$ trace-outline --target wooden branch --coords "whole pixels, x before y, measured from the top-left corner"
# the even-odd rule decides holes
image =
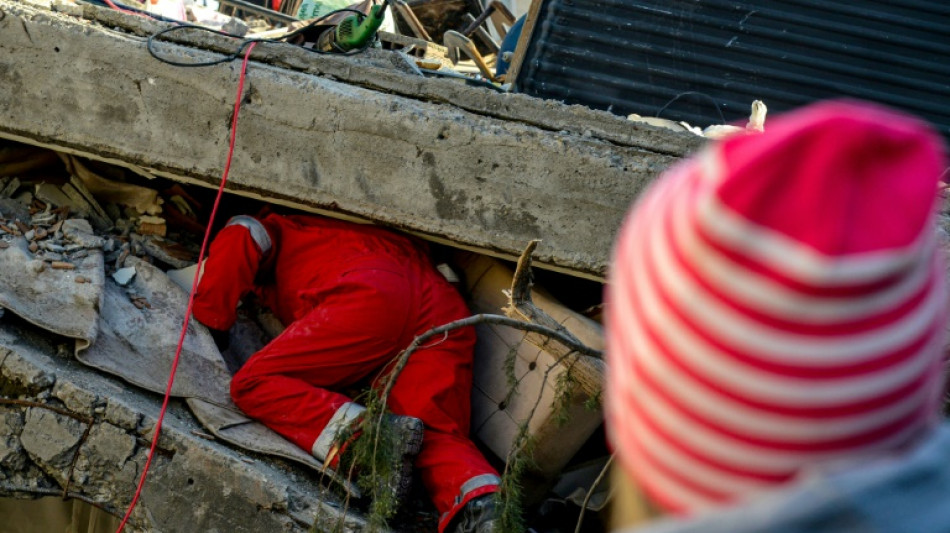
[[[531,268],[531,256],[540,241],[532,239],[522,253],[513,276],[511,288],[507,293],[509,298],[508,304],[503,310],[507,316],[531,323],[537,323],[557,332],[557,336],[543,335],[530,332],[525,336],[527,341],[550,353],[559,360],[569,356],[578,360],[575,375],[582,391],[589,396],[597,395],[602,388],[603,362],[579,356],[575,351],[586,355],[590,354],[576,350],[572,347],[583,343],[565,327],[543,310],[536,306],[532,299],[533,274]],[[562,339],[569,339],[572,344],[565,343]]]
[[[586,509],[593,494],[597,487],[598,487],[609,470],[616,456],[612,454],[586,494],[580,511],[575,529],[575,533],[580,533]]]
[[[433,328],[416,337],[410,345],[397,356],[397,361],[393,369],[386,377],[386,382],[381,397],[383,405],[387,404],[390,393],[398,377],[408,362],[410,356],[425,342],[435,336],[445,334],[453,330],[479,324],[498,324],[526,331],[544,334],[557,339],[574,352],[594,358],[602,358],[602,353],[564,335],[560,332],[542,325],[530,323],[499,315],[485,314],[478,314],[469,317],[450,322],[444,325]],[[385,410],[379,414],[376,430],[377,435],[381,431],[382,421]]]
[[[88,424],[91,424],[95,421],[91,418],[80,415],[67,410],[46,404],[31,401],[5,398],[0,398],[0,405],[13,405],[46,409]]]
[[[575,344],[582,344],[574,335],[549,315],[535,305],[531,297],[531,292],[533,285],[533,274],[531,270],[531,255],[541,241],[536,239],[529,242],[519,258],[510,289],[508,306],[503,309],[507,316],[528,322],[540,324],[559,333],[554,339],[565,337],[569,339]],[[534,343],[543,348],[548,348],[546,338]],[[564,351],[555,349],[554,352],[560,356]]]

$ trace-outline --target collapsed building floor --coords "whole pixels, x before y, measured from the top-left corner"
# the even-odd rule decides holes
[[[218,225],[231,213],[254,212],[265,204],[389,226],[432,241],[437,252],[480,273],[471,283],[494,276],[511,281],[505,265],[486,258],[516,259],[529,241],[540,239],[534,258],[540,285],[558,289],[550,300],[563,300],[561,322],[597,303],[614,233],[631,201],[654,176],[699,145],[697,138],[627,121],[606,113],[420,77],[402,68],[396,55],[378,50],[354,57],[319,56],[290,46],[264,43],[252,53],[231,178]],[[200,231],[224,162],[237,63],[202,69],[180,69],[154,61],[145,49],[146,38],[164,25],[89,5],[0,2],[0,85],[7,96],[0,104],[0,132],[6,150],[31,154],[18,160],[44,163],[6,176],[3,191],[12,198],[2,211],[11,237],[21,238],[46,273],[68,274],[72,290],[117,283],[115,275],[137,263],[140,279],[153,263],[165,270],[185,267],[195,260],[194,234]],[[76,361],[75,334],[51,335],[9,311],[0,322],[0,392],[0,494],[19,497],[66,496],[91,502],[114,514],[125,511],[143,464],[162,398]],[[133,526],[152,531],[301,531],[309,528],[359,530],[363,519],[316,469],[301,467],[297,456],[281,459],[224,443],[227,426],[209,432],[181,402],[173,402]],[[551,424],[549,411],[531,428],[551,445],[540,446],[547,471],[536,480],[535,504],[544,499],[565,465],[582,472],[603,450],[598,421],[577,405],[572,417],[591,419],[576,436]],[[524,413],[504,386],[475,401],[480,441],[500,463]],[[75,179],[83,170],[160,192],[137,207],[103,200]],[[180,41],[156,43],[167,56],[203,60],[234,50],[226,37],[184,35]],[[538,350],[499,331],[479,330],[483,350],[494,353],[525,349],[523,376],[538,369]],[[401,527],[432,531],[432,512],[420,497]],[[73,232],[102,239],[90,248],[57,233],[78,216],[90,224]],[[485,312],[498,312],[505,303],[500,284],[470,304]],[[102,279],[82,273],[82,251],[92,249],[103,257]],[[124,301],[140,311],[154,304],[146,290],[123,289]],[[484,372],[501,375],[504,369],[483,359]],[[595,396],[599,383],[585,383],[587,396]],[[457,249],[479,252],[460,260]],[[585,379],[596,382],[597,364],[592,369]],[[77,196],[92,201],[77,209]],[[586,443],[593,452],[573,454]],[[19,209],[21,228],[12,220]]]

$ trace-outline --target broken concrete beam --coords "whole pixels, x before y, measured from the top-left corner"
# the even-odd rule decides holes
[[[517,257],[529,239],[541,239],[535,264],[596,278],[604,276],[612,239],[629,204],[657,174],[702,142],[691,136],[633,124],[605,113],[468,87],[446,80],[432,80],[381,67],[382,50],[361,58],[319,56],[289,45],[263,44],[256,49],[248,72],[229,190],[308,210],[381,223],[431,238],[509,258]],[[164,25],[87,5],[81,19],[6,0],[0,0],[0,89],[6,96],[0,103],[0,136],[123,164],[181,181],[217,185],[225,159],[239,61],[207,68],[179,68],[157,61],[147,53],[144,37]],[[196,47],[233,50],[234,42],[219,36],[191,36],[186,44],[156,41],[155,52],[170,59],[200,61],[220,58],[220,54]]]
[[[70,347],[56,344],[32,328],[5,321],[0,324],[0,496],[28,497],[65,493],[96,504],[114,514],[123,514],[131,499],[145,460],[162,398],[142,393],[65,357]],[[183,407],[174,402],[166,417],[157,450],[143,494],[131,518],[129,531],[266,531],[307,532],[316,519],[329,530],[339,521],[345,531],[361,531],[364,522],[352,509],[345,513],[340,499],[319,485],[316,476],[286,467],[278,461],[248,455],[203,437],[200,427]]]

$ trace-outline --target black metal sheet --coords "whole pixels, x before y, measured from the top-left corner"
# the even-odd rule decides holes
[[[625,115],[631,113],[681,120],[700,126],[727,121],[739,121],[748,116],[752,100],[762,99],[771,111],[784,111],[818,99],[852,97],[875,101],[909,111],[936,124],[945,136],[950,136],[950,3],[913,1],[861,2],[797,0],[746,2],[711,0],[643,1],[623,0],[544,0],[515,87],[518,92],[580,104]]]

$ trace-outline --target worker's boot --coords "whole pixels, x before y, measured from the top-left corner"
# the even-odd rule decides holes
[[[387,479],[381,480],[383,488],[391,492],[397,505],[401,504],[407,497],[411,488],[413,478],[412,474],[414,461],[421,448],[423,439],[424,425],[420,419],[408,416],[385,414],[383,420],[381,432],[390,434],[393,447],[393,452],[391,456],[390,474]]]
[[[376,457],[383,458],[382,462],[377,462],[375,468],[367,458],[365,463],[357,464],[356,439],[370,438],[363,434],[360,428],[363,421],[358,419],[336,435],[336,440],[342,443],[333,446],[325,462],[329,468],[352,481],[361,480],[368,476],[373,476],[372,485],[378,489],[376,496],[391,495],[394,508],[398,508],[407,497],[412,485],[412,469],[415,458],[421,450],[424,430],[424,423],[418,418],[387,413],[383,417],[379,432],[379,441],[368,443]]]
[[[500,510],[494,493],[489,493],[474,498],[465,504],[454,519],[456,526],[450,533],[496,533],[501,531],[501,523]]]

